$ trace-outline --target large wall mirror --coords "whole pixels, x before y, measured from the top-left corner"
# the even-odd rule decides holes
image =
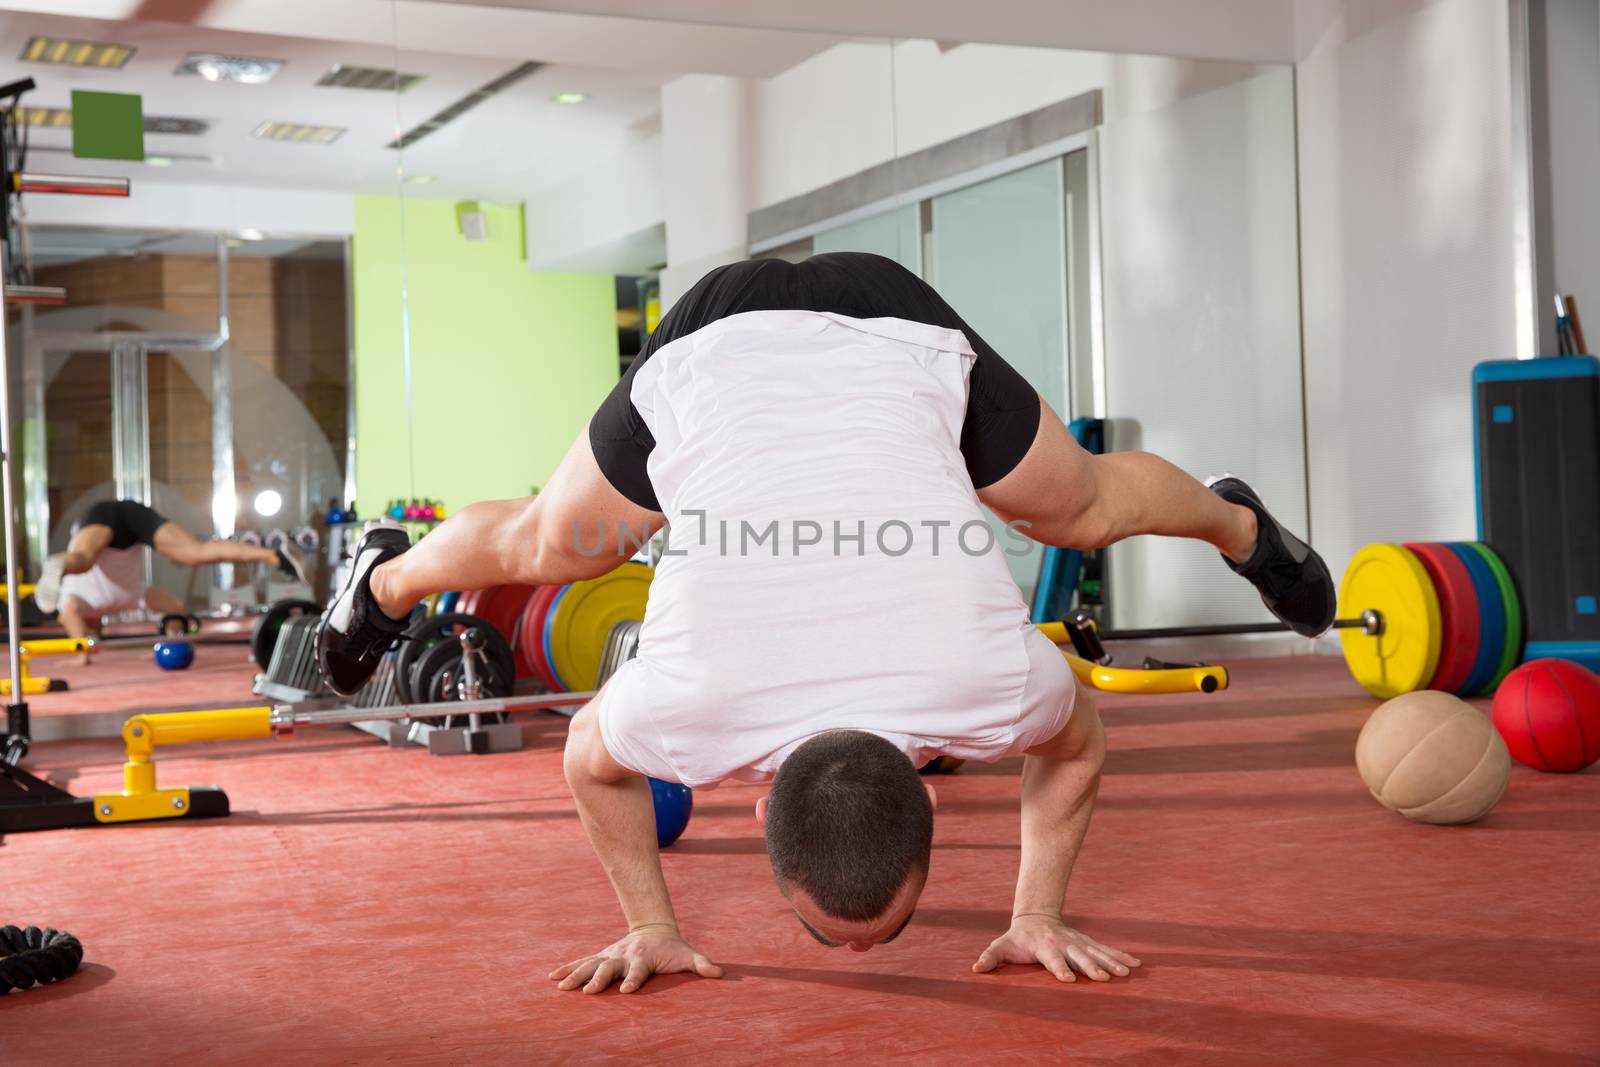
[[[1106,419],[1108,448],[1157,450],[1197,475],[1245,474],[1293,525],[1306,523],[1296,208],[1294,78],[1291,68],[930,39],[865,37],[455,4],[365,3],[334,27],[292,27],[263,4],[211,12],[186,25],[25,13],[0,16],[0,65],[39,84],[24,100],[30,167],[132,177],[135,195],[118,202],[27,202],[26,270],[71,292],[66,308],[15,312],[26,550],[31,560],[60,545],[87,502],[112,493],[142,497],[204,536],[265,536],[325,525],[329,507],[362,515],[522,494],[540,486],[665,309],[706,270],[734,259],[852,249],[886,254],[923,276],[1068,419]],[[1250,593],[1196,545],[1145,539],[1117,546],[1101,559],[1093,592],[1119,626],[1256,621],[1262,612]],[[144,110],[145,157],[129,163],[72,158],[71,93],[78,89],[138,94]],[[223,571],[213,578],[166,575],[196,607],[253,603],[270,594],[255,577]],[[1010,560],[1023,595],[1034,595],[1040,554]],[[72,61],[82,43],[114,47],[90,63]]]

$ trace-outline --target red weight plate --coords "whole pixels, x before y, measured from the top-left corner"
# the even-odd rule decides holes
[[[560,689],[544,655],[543,642],[546,615],[563,586],[559,585],[539,586],[524,608],[519,621],[516,647],[520,657],[526,660],[532,670],[533,676],[539,679],[549,690],[556,691]]]
[[[476,594],[471,612],[492,624],[509,642],[513,641],[519,617],[534,594],[536,587],[523,585],[502,585],[480,591]],[[532,664],[513,643],[513,649],[516,654],[516,674],[519,679],[536,677]]]
[[[485,590],[469,590],[461,593],[454,609],[457,613],[478,615],[477,606]]]
[[[1444,545],[1436,543],[1406,543],[1405,547],[1415,554],[1428,574],[1439,598],[1443,632],[1439,664],[1427,688],[1460,694],[1468,682],[1478,656],[1481,637],[1481,612],[1471,574],[1458,556]]]

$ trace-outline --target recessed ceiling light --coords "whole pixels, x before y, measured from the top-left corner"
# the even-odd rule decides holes
[[[418,185],[423,185],[432,184],[436,179],[434,176],[421,174],[404,175],[403,181],[405,184]]]
[[[301,143],[327,145],[333,143],[345,132],[346,128],[287,122],[267,121],[259,125],[252,133],[256,139]]]
[[[559,104],[571,105],[582,103],[588,99],[587,94],[579,92],[569,92],[558,93],[551,97],[552,102]]]
[[[42,36],[32,36],[25,44],[19,56],[22,61],[107,69],[121,69],[136,51],[133,47],[117,44],[89,42]]]
[[[173,72],[178,75],[197,75],[211,82],[227,81],[248,84],[260,84],[270,81],[283,66],[283,60],[210,53],[189,53]]]
[[[159,167],[169,167],[174,163],[173,157],[157,155],[147,155],[144,161],[148,166]]]

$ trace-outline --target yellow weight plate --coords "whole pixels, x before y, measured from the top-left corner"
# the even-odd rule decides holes
[[[613,626],[622,621],[643,619],[653,570],[643,563],[628,563],[599,578],[573,584],[552,608],[554,615],[549,624],[549,650],[556,673],[572,689],[592,687],[597,677],[607,636]]]
[[[1425,687],[1435,673],[1442,645],[1442,621],[1437,594],[1421,562],[1409,550],[1394,544],[1373,544],[1362,549],[1352,560],[1342,579],[1338,613],[1341,618],[1355,618],[1367,610],[1375,610],[1383,617],[1382,633],[1372,637],[1359,628],[1340,630],[1344,658],[1355,680],[1375,696],[1386,699]]]

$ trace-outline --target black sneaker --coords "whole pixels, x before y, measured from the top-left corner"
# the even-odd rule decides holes
[[[1254,553],[1242,564],[1223,557],[1229,567],[1255,585],[1268,609],[1295,632],[1313,638],[1331,628],[1337,607],[1337,590],[1324,560],[1305,542],[1290,532],[1269,513],[1255,492],[1241,480],[1228,474],[1210,480],[1205,484],[1227,502],[1248,507],[1257,515],[1258,537]]]
[[[323,614],[317,630],[317,661],[323,677],[336,693],[348,697],[356,694],[378,667],[384,655],[406,630],[407,621],[389,618],[372,599],[368,583],[372,568],[405,552],[411,546],[405,531],[395,526],[375,526],[364,533],[354,547],[347,582]]]
[[[305,558],[299,548],[291,543],[276,549],[277,557],[277,570],[291,580],[296,581],[309,587],[311,583],[308,576]]]

